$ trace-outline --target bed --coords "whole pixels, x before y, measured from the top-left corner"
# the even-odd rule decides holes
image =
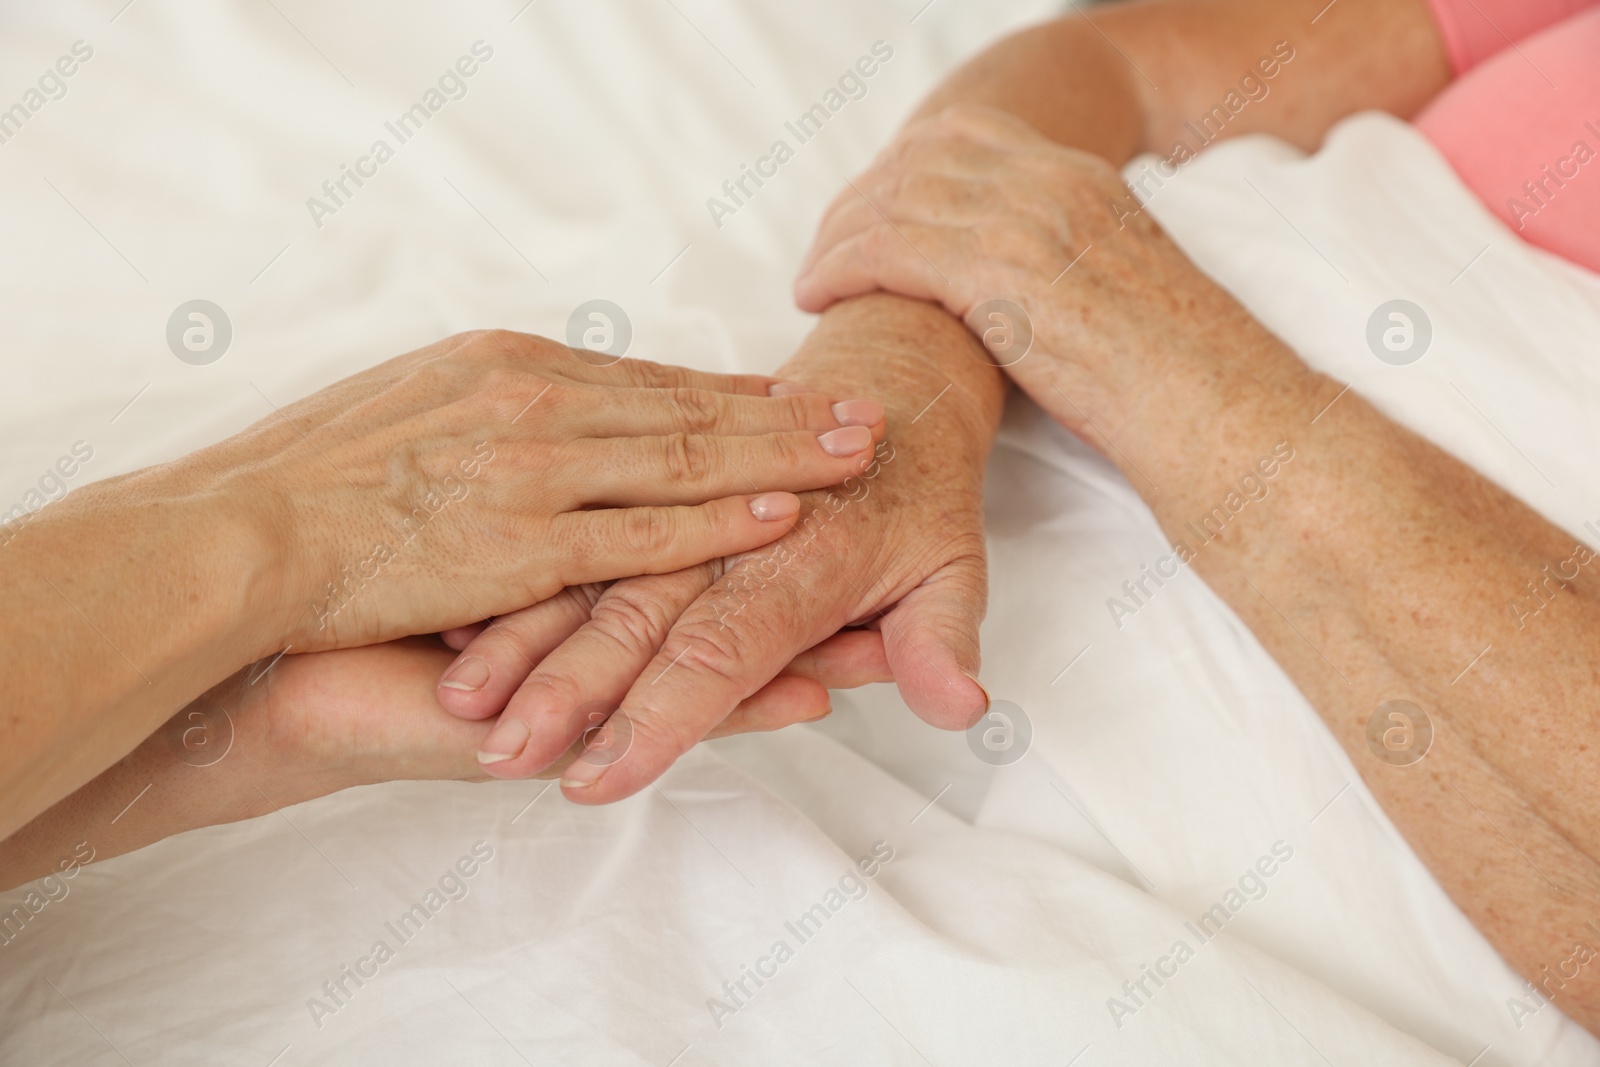
[[[978,760],[965,737],[924,727],[885,685],[838,695],[828,722],[702,746],[637,798],[598,810],[569,805],[544,783],[396,784],[351,791],[250,822],[198,831],[87,869],[0,951],[0,1062],[23,1064],[593,1063],[666,1067],[749,1064],[1364,1064],[1574,1065],[1600,1063],[1600,1044],[1550,1006],[1540,1008],[1405,846],[1321,721],[1226,605],[1185,572],[1130,614],[1109,609],[1123,582],[1169,551],[1150,513],[1114,469],[1015,398],[987,475],[992,578],[983,682],[1025,716],[1031,740],[1011,763]],[[464,329],[498,325],[562,338],[578,305],[605,298],[627,311],[635,354],[712,369],[773,369],[808,329],[787,298],[789,277],[822,207],[949,65],[1005,30],[1052,13],[1049,3],[672,1],[481,0],[463,4],[119,1],[9,8],[0,42],[5,69],[27,73],[75,55],[76,73],[0,142],[0,298],[7,311],[0,506],[23,500],[59,455],[90,449],[72,485],[166,459],[230,433],[284,403],[387,356]],[[1225,143],[1145,191],[1149,207],[1187,250],[1303,355],[1591,544],[1600,534],[1600,370],[1600,279],[1521,243],[1471,197],[1425,140],[1393,118],[1350,118],[1313,157],[1263,137]],[[1425,311],[1432,342],[1416,362],[1385,362],[1366,342],[1374,309],[1401,298]],[[232,337],[217,359],[179,359],[166,331],[175,308],[201,298],[223,309]],[[789,129],[869,54],[877,71],[802,139]],[[784,139],[795,151],[737,204],[724,189]]]

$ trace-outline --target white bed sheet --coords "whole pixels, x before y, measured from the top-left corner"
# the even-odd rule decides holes
[[[1504,1002],[1522,987],[1399,840],[1313,712],[1228,609],[1191,575],[1117,630],[1103,601],[1166,548],[1149,513],[1116,473],[1023,403],[1010,409],[988,483],[993,580],[984,682],[1031,714],[1035,745],[1019,764],[995,771],[908,714],[888,686],[841,695],[830,723],[701,748],[645,795],[601,811],[573,808],[539,784],[384,786],[326,799],[276,817],[187,835],[85,871],[0,954],[0,1062],[150,1063],[1063,1064],[1575,1064],[1600,1062],[1600,1045],[1549,1007],[1516,1028]],[[673,4],[166,4],[146,0],[120,12],[78,3],[6,11],[0,61],[20,86],[81,38],[95,55],[0,153],[0,304],[8,312],[0,480],[9,507],[76,440],[95,447],[85,479],[142,466],[215,439],[318,385],[457,329],[499,324],[560,337],[574,305],[605,296],[630,311],[637,354],[712,368],[771,368],[807,328],[786,299],[788,275],[822,206],[953,59],[1050,4],[789,4],[678,0]],[[1305,355],[1575,531],[1598,515],[1592,340],[1600,320],[1596,279],[1515,242],[1408,127],[1363,116],[1311,160],[1262,138],[1223,146],[1157,192],[1150,206],[1188,249]],[[478,39],[495,52],[455,100],[319,230],[303,203]],[[895,57],[749,204],[716,228],[704,203],[880,39]],[[1362,341],[1371,308],[1396,296],[1424,305],[1437,331],[1431,355],[1404,369],[1378,363]],[[199,296],[222,303],[235,324],[232,350],[207,368],[178,363],[162,337],[172,307]],[[1186,927],[1275,846],[1293,853],[1218,939],[1202,944]],[[405,945],[387,928],[480,841],[494,856]],[[1133,1014],[1114,1017],[1107,1001],[1182,938],[1195,954]],[[332,1016],[309,1003],[381,938],[396,954]],[[795,952],[736,1012],[709,1005],[781,939]],[[893,853],[859,900],[827,895],[873,847]],[[804,944],[785,924],[830,901],[842,905]]]

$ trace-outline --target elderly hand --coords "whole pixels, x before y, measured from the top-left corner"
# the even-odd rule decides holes
[[[518,736],[547,733],[532,758],[513,763],[480,755],[497,777],[556,777],[595,740],[594,733],[617,707],[663,645],[674,624],[692,604],[730,570],[731,561],[718,560],[671,574],[624,579],[615,583],[569,588],[552,599],[484,624],[442,633],[443,642],[462,653],[438,681],[438,702],[463,719],[482,720],[500,714],[519,725],[507,728]],[[770,730],[825,717],[832,708],[828,691],[892,680],[879,632],[865,629],[840,632],[796,656],[779,674],[737,704],[703,739]],[[564,711],[567,723],[554,722]]]
[[[983,337],[997,364],[1059,422],[1104,450],[1109,443],[1104,433],[1124,424],[1149,386],[1173,361],[1214,359],[1216,334],[1231,329],[1262,332],[1232,298],[1194,266],[1134,199],[1114,168],[1098,156],[1061,146],[1010,115],[982,107],[961,106],[910,126],[831,207],[795,284],[798,305],[816,312],[842,298],[877,289],[939,302]],[[1021,321],[990,301],[1009,301],[1026,311]]]
[[[894,440],[879,446],[876,463],[831,492],[805,495],[804,517],[794,531],[770,548],[672,576],[623,580],[601,594],[570,594],[568,629],[582,627],[563,645],[564,628],[549,626],[550,607],[504,618],[470,642],[440,685],[439,702],[463,717],[501,715],[478,757],[494,777],[519,778],[558,768],[576,742],[582,754],[561,776],[566,796],[582,803],[612,802],[645,787],[692,745],[715,732],[776,727],[827,713],[826,689],[895,678],[910,708],[935,725],[965,729],[985,710],[988,698],[977,681],[979,624],[986,593],[982,513],[982,469],[999,413],[1000,382],[969,335],[949,317],[903,301],[875,296],[828,317],[792,365],[793,373],[821,383],[877,383],[895,421]]]
[[[564,587],[643,573],[661,573],[770,543],[793,525],[799,504],[789,492],[836,484],[868,461],[883,409],[872,401],[837,404],[817,393],[768,396],[772,378],[708,374],[628,360],[601,368],[559,344],[523,334],[493,332],[456,337],[390,361],[300,401],[185,464],[201,474],[219,470],[236,505],[256,515],[282,565],[269,576],[287,613],[277,629],[296,652],[356,645],[454,626],[544,600]]]

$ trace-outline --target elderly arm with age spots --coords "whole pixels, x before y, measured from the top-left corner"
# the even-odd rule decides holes
[[[1396,826],[1444,888],[1530,986],[1504,989],[1505,1010],[1516,1027],[1551,1000],[1587,1029],[1600,1034],[1600,808],[1593,785],[1600,689],[1600,584],[1584,567],[1593,552],[1508,493],[1310,368],[1206,276],[1142,212],[1112,214],[1128,193],[1113,168],[1125,155],[1098,157],[1064,146],[1048,112],[1025,115],[1039,130],[995,109],[954,108],[909,131],[857,185],[875,210],[846,195],[835,205],[796,294],[811,309],[879,287],[938,301],[957,314],[997,291],[1021,301],[1033,319],[1035,350],[1006,372],[1059,422],[1102,450],[1139,490],[1174,543],[1189,545],[1192,566],[1237,612],[1320,713]],[[1319,30],[1273,24],[1293,17],[1297,5],[1282,5],[1217,54],[1240,54],[1257,34],[1295,31],[1306,44],[1292,72],[1321,94],[1281,93],[1274,108],[1247,112],[1258,128],[1310,146],[1332,120],[1366,105],[1409,114],[1423,89],[1443,85],[1442,48],[1421,3],[1330,6]],[[1209,39],[1201,19],[1256,9],[1254,3],[1155,2],[1108,9],[1096,20],[1155,85],[1175,85]],[[1294,450],[1268,497],[1238,509],[1197,547],[1193,525],[1236,490],[1241,474],[1279,447]],[[1176,27],[1196,26],[1202,48],[1178,55]],[[1515,602],[1539,586],[1538,611]],[[1159,128],[1162,113],[1144,108],[1149,130]],[[1406,722],[1397,700],[1420,707]],[[1083,257],[1060,285],[1062,266]]]

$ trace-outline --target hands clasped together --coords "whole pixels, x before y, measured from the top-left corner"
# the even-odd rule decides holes
[[[355,785],[401,779],[559,776],[568,799],[601,804],[641,791],[700,739],[824,716],[830,688],[892,679],[912,711],[939,728],[969,728],[988,708],[977,674],[986,582],[981,480],[1009,381],[1127,474],[1168,534],[1189,528],[1265,450],[1295,434],[1295,481],[1212,540],[1194,565],[1315,705],[1408,841],[1472,920],[1526,977],[1548,973],[1549,945],[1593,915],[1600,874],[1588,745],[1600,598],[1579,582],[1531,640],[1510,631],[1502,593],[1571,551],[1570,535],[1308,366],[1191,263],[1134,200],[1114,168],[1139,152],[1187,142],[1193,113],[1254,60],[1257,43],[1301,34],[1304,16],[1285,4],[1233,3],[1108,6],[1103,27],[1071,16],[1007,37],[959,70],[829,210],[794,288],[798,305],[823,316],[777,378],[709,375],[628,360],[604,368],[542,338],[495,332],[452,338],[345,380],[194,456],[86,486],[4,531],[0,578],[12,608],[0,621],[0,676],[17,692],[0,749],[0,883],[12,886],[55,870],[90,825],[99,859],[187,829],[256,815]],[[1297,40],[1309,57],[1223,134],[1268,133],[1311,148],[1343,117],[1371,107],[1413,116],[1451,77],[1428,5],[1369,0]],[[1401,693],[1444,719],[1424,774],[1369,761],[1371,710]],[[1562,1005],[1598,1033],[1600,985],[1580,977],[1562,989]],[[1484,836],[1478,819],[1518,827],[1515,843]],[[1168,91],[1148,93],[1129,70],[1149,71]]]
[[[949,406],[980,410],[942,438],[917,433],[919,415],[895,423],[873,462],[808,509],[806,519],[771,550],[606,585],[580,585],[524,610],[443,635],[461,653],[442,680],[437,697],[454,714],[473,721],[498,716],[478,756],[493,777],[561,774],[566,794],[580,801],[611,801],[645,786],[699,739],[744,730],[769,729],[826,714],[826,690],[895,677],[912,708],[938,726],[969,726],[988,704],[974,677],[985,583],[979,492],[982,462],[994,429],[994,409],[972,394],[993,393],[994,370],[980,364],[969,344],[943,382],[966,394]],[[881,289],[939,303],[960,320],[985,298],[1011,297],[1031,309],[1034,352],[1005,369],[1067,427],[1096,441],[1095,417],[1119,423],[1149,369],[1136,353],[1194,354],[1193,324],[1235,316],[1235,306],[1144,216],[1125,227],[1108,206],[1131,201],[1115,170],[1098,157],[1062,147],[1001,112],[961,107],[911,126],[829,211],[795,288],[799,305],[816,312]],[[912,412],[943,395],[932,380],[910,405],[902,394],[885,402]],[[916,379],[857,378],[861,385],[901,391]],[[892,363],[894,353],[878,348],[867,357]],[[825,322],[819,346],[837,346]],[[1069,285],[1059,285],[1069,263],[1077,271]],[[813,364],[804,350],[792,370]]]
[[[1249,320],[1145,215],[1128,212],[1129,192],[1106,161],[1043,138],[1011,115],[963,106],[911,126],[828,212],[794,290],[801,307],[831,313],[784,372],[796,381],[714,376],[637,362],[598,369],[546,342],[498,333],[469,344],[498,352],[481,372],[491,411],[532,439],[498,444],[482,498],[440,526],[448,539],[396,565],[439,577],[420,592],[397,582],[338,621],[339,643],[364,643],[439,617],[487,619],[441,632],[455,652],[437,684],[437,702],[473,727],[438,725],[440,753],[426,776],[560,777],[567,797],[598,804],[637,792],[701,739],[821,718],[829,709],[827,690],[894,678],[912,708],[939,727],[965,729],[988,707],[977,680],[978,628],[986,595],[981,518],[981,471],[997,422],[1002,379],[972,337],[924,304],[865,295],[880,290],[938,303],[962,321],[987,298],[1020,301],[1032,318],[1033,350],[1004,370],[1065,426],[1104,448],[1101,428],[1123,425],[1153,370],[1149,359],[1207,358],[1194,333],[1205,325]],[[469,450],[473,432],[500,439],[496,428],[413,430],[397,447],[414,456]],[[535,502],[497,494],[532,465],[550,472]],[[530,544],[550,563],[531,580],[525,565]],[[463,562],[445,582],[433,554]],[[461,759],[462,736],[477,743],[477,767]],[[367,649],[361,664],[375,668],[385,654]],[[830,394],[884,397],[834,403]],[[290,664],[302,682],[313,664]]]
[[[542,338],[495,332],[455,338],[382,365],[295,405],[214,450],[253,509],[297,546],[273,581],[302,595],[267,646],[292,648],[269,684],[237,698],[237,714],[260,718],[281,749],[333,776],[307,792],[393,777],[559,777],[571,800],[608,803],[644,788],[700,739],[818,719],[830,710],[828,690],[893,679],[913,711],[940,728],[965,729],[985,712],[989,698],[976,680],[986,580],[981,508],[982,471],[998,422],[1006,380],[962,321],[986,299],[1007,298],[1028,309],[1034,345],[1004,371],[1063,424],[1104,449],[1102,430],[1123,424],[1160,361],[1204,361],[1214,349],[1196,337],[1248,318],[1144,216],[1113,210],[1129,193],[1103,159],[1057,145],[1001,112],[958,107],[912,125],[829,211],[795,288],[801,307],[828,312],[778,379],[707,374],[629,360],[602,367]]]

